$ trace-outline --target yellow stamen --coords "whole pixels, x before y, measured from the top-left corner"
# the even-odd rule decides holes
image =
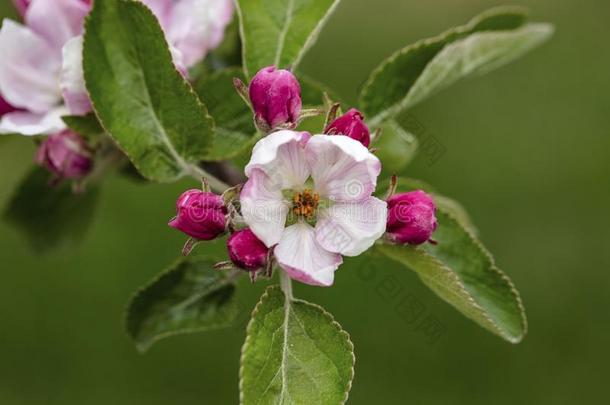
[[[293,200],[293,213],[298,216],[302,216],[309,219],[314,215],[319,203],[319,195],[315,193],[310,189],[305,189],[301,192],[294,193]]]

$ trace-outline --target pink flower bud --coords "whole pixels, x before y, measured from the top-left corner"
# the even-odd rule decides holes
[[[267,262],[268,248],[256,236],[249,228],[235,231],[228,239],[227,242],[227,247],[230,259],[236,267],[249,271],[256,271],[266,266]]]
[[[325,134],[336,135],[345,135],[362,143],[366,147],[368,148],[370,144],[370,130],[364,122],[362,113],[356,109],[350,109],[348,112],[334,120],[325,130]]]
[[[169,226],[179,230],[191,237],[200,240],[210,240],[214,239],[225,232],[227,211],[222,197],[210,192],[205,192],[196,189],[192,189],[183,193],[176,202],[177,215],[169,222]]]
[[[295,76],[289,70],[276,70],[275,66],[270,66],[262,69],[255,75],[250,84],[249,89],[249,97],[253,107],[257,124],[265,133],[279,126],[294,128],[298,120],[302,106],[300,86]]]
[[[435,205],[432,197],[420,190],[409,192],[401,193],[391,196],[387,201],[388,207],[387,234],[390,239],[396,242],[417,245],[428,241],[437,227],[437,221],[435,217]]]
[[[40,145],[36,156],[36,162],[45,167],[61,179],[80,179],[86,176],[91,170],[92,166],[91,153],[85,141],[77,134],[69,130],[64,130],[62,132],[48,136]]]

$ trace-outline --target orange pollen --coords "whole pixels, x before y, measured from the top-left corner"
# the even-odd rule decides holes
[[[319,195],[315,193],[310,189],[305,189],[301,192],[294,193],[293,200],[293,213],[296,215],[305,217],[306,219],[310,219],[314,215],[319,203]]]

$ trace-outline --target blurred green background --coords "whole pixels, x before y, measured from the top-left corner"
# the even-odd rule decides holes
[[[552,41],[515,63],[483,77],[462,82],[416,108],[411,114],[446,147],[446,152],[434,165],[419,157],[405,173],[430,182],[446,194],[463,202],[474,218],[485,243],[517,285],[526,305],[531,331],[522,343],[514,347],[476,326],[425,289],[413,274],[388,262],[369,262],[372,274],[355,264],[343,266],[330,290],[297,285],[296,295],[325,306],[351,335],[356,348],[356,375],[349,404],[490,404],[541,403],[547,404],[606,403],[610,347],[610,214],[610,135],[610,55],[604,42],[610,37],[610,2],[600,0],[534,0],[516,2],[531,8],[533,19],[553,22],[558,30]],[[122,328],[123,309],[131,293],[176,258],[184,238],[165,225],[173,214],[175,196],[192,183],[138,186],[116,176],[106,181],[91,229],[78,248],[64,248],[42,258],[32,253],[19,232],[0,223],[0,404],[233,404],[238,402],[238,367],[244,327],[163,340],[146,355],[138,355]],[[336,88],[348,100],[354,100],[358,87],[378,61],[399,47],[462,23],[486,8],[505,3],[493,0],[444,1],[385,0],[343,0],[303,65],[304,71]],[[3,207],[31,165],[35,147],[25,138],[1,137],[0,142],[0,203]],[[401,317],[395,302],[382,288],[388,283],[415,300],[442,324],[446,333],[434,344],[429,344],[424,333]],[[244,314],[252,308],[264,285],[242,285]],[[14,16],[8,0],[1,0],[0,16]]]

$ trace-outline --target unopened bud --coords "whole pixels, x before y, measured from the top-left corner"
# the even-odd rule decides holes
[[[388,238],[396,242],[416,245],[421,244],[429,240],[432,234],[437,229],[437,221],[435,215],[436,206],[431,196],[420,190],[396,194],[387,199],[388,208],[387,231]]]
[[[300,86],[297,79],[290,71],[281,69],[277,70],[274,65],[261,69],[254,77],[249,86],[249,96],[255,115],[255,122],[261,131],[267,133],[278,128],[293,129],[297,124],[301,111],[302,106]]]
[[[249,228],[235,231],[228,239],[227,242],[227,247],[230,259],[236,267],[249,271],[255,271],[263,268],[267,265],[268,249],[256,236]]]
[[[180,196],[176,203],[177,215],[169,223],[170,226],[181,231],[187,235],[198,240],[212,240],[224,233],[226,226],[226,217],[227,211],[222,197],[213,193],[194,189],[185,192]]]

